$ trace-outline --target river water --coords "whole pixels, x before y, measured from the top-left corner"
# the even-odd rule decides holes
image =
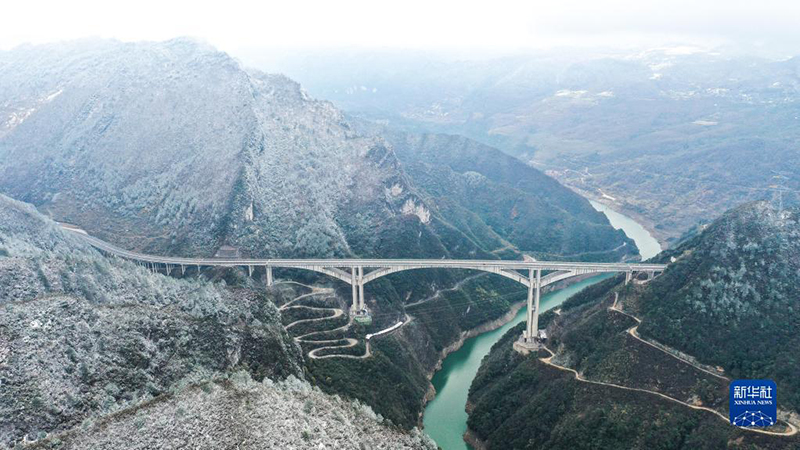
[[[432,382],[436,390],[436,397],[426,405],[423,420],[426,433],[431,436],[443,450],[465,450],[473,448],[462,439],[467,427],[467,416],[465,408],[469,388],[484,356],[489,353],[492,346],[511,328],[525,319],[525,308],[522,308],[511,322],[497,329],[466,340],[461,349],[452,353],[443,360],[441,369],[434,375]],[[627,236],[634,240],[643,258],[648,259],[662,250],[659,244],[639,223],[599,203],[591,202],[593,207],[606,215],[614,228],[623,230]],[[605,274],[581,281],[566,288],[543,295],[539,304],[543,311],[556,307],[572,295],[588,286],[611,276],[611,274]]]

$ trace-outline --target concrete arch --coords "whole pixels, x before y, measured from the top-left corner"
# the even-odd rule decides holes
[[[481,266],[473,267],[458,267],[462,270],[474,270],[497,274],[513,280],[522,284],[527,287],[531,286],[530,280],[518,272],[512,270]],[[418,266],[391,266],[375,270],[365,275],[362,283],[364,284],[387,275],[408,270],[412,270],[436,268],[423,265]]]
[[[331,277],[338,279],[348,284],[352,284],[352,275],[338,268],[317,266],[309,265],[310,266],[303,265],[291,266],[281,265],[280,268],[302,269],[312,271],[330,276]]]
[[[579,275],[579,274],[574,271],[556,271],[558,272],[553,272],[546,275],[541,278],[541,287],[543,287],[556,282]]]

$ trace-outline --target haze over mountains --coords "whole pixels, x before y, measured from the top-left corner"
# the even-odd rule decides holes
[[[719,53],[692,47],[667,47],[638,52],[565,50],[492,59],[447,59],[434,54],[392,53],[347,51],[287,57],[279,64],[315,94],[329,99],[346,111],[405,129],[458,133],[499,148],[526,161],[589,196],[600,198],[648,223],[662,240],[674,239],[700,221],[707,222],[742,202],[773,197],[770,186],[783,183],[796,194],[800,164],[797,142],[800,131],[800,66],[797,58],[776,61],[730,53]],[[790,178],[781,182],[772,178],[777,174]]]
[[[670,265],[658,278],[624,284],[622,275],[593,285],[543,317],[550,349],[524,356],[511,349],[521,327],[509,331],[486,358],[469,394],[470,438],[489,448],[785,448],[798,443],[798,436],[754,435],[723,423],[728,377],[773,378],[780,384],[781,419],[796,422],[800,399],[798,347],[798,210],[790,208],[800,169],[799,60],[769,61],[672,47],[633,54],[519,56],[486,61],[444,61],[415,56],[312,55],[290,67],[321,101],[288,77],[252,70],[227,54],[189,38],[160,42],[127,43],[98,39],[24,47],[0,53],[0,445],[32,445],[37,448],[111,448],[133,435],[139,448],[186,445],[258,448],[433,448],[419,430],[423,408],[435,393],[430,379],[445,357],[471,336],[510,321],[530,291],[519,283],[491,274],[439,269],[399,272],[374,280],[365,290],[367,314],[349,314],[350,286],[320,275],[276,269],[276,285],[266,286],[261,274],[231,267],[156,272],[100,253],[53,221],[69,222],[123,248],[172,256],[451,258],[628,261],[638,258],[637,245],[578,193],[602,200],[637,217],[672,245],[653,259]],[[722,213],[745,200],[771,197],[778,182],[786,185],[782,203],[753,202]]]

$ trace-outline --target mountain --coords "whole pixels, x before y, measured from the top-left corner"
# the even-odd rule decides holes
[[[795,144],[800,133],[797,104],[800,94],[800,58],[779,61],[682,47],[626,52],[586,52],[561,50],[489,59],[455,59],[432,54],[329,52],[325,55],[287,57],[278,65],[314,93],[329,99],[349,113],[415,132],[457,133],[491,145],[528,162],[567,185],[597,199],[601,199],[645,222],[661,241],[673,241],[698,222],[708,223],[726,210],[747,201],[770,198],[781,184],[796,195],[800,165]],[[776,175],[787,176],[788,180],[774,179]]]
[[[619,276],[594,285],[563,303],[559,314],[547,313],[548,349],[538,355],[522,356],[510,347],[522,328],[510,331],[484,361],[470,391],[470,436],[492,448],[520,448],[531,442],[542,448],[724,448],[794,448],[800,445],[797,436],[774,436],[739,430],[726,423],[728,415],[728,388],[731,379],[774,379],[778,387],[779,424],[770,431],[787,433],[800,424],[797,378],[797,328],[800,321],[797,310],[798,260],[799,209],[781,210],[761,201],[730,210],[701,232],[655,258],[671,264],[663,274],[651,280],[638,280],[625,286]],[[535,412],[540,419],[533,428],[524,420]]]
[[[0,441],[3,445],[69,429],[89,419],[136,405],[194,381],[222,374],[236,368],[246,368],[255,378],[273,377],[302,376],[303,356],[282,328],[279,311],[263,294],[243,289],[231,291],[222,284],[199,280],[180,280],[154,274],[132,263],[105,258],[81,240],[65,232],[30,206],[0,195],[0,371],[0,424]],[[290,290],[275,295],[290,295]]]
[[[0,346],[0,443],[3,447],[34,442],[31,448],[117,448],[122,441],[132,448],[150,448],[187,441],[199,446],[255,448],[292,446],[299,447],[338,444],[347,448],[365,445],[389,445],[399,448],[436,448],[420,431],[404,432],[390,425],[367,405],[327,395],[303,380],[304,357],[281,325],[281,315],[276,305],[297,295],[289,284],[267,292],[249,287],[230,288],[223,280],[206,281],[215,274],[206,272],[199,278],[174,279],[122,260],[105,257],[28,205],[0,196]]]
[[[360,136],[332,104],[311,99],[299,85],[284,77],[244,69],[232,57],[192,40],[180,39],[159,43],[129,43],[94,41],[19,48],[0,54],[3,118],[0,135],[0,188],[11,196],[32,203],[55,218],[84,226],[90,232],[127,248],[183,254],[211,255],[225,244],[252,256],[414,255],[413,247],[392,248],[383,244],[408,224],[404,217],[417,215],[422,223],[420,240],[447,240],[459,245],[435,250],[438,255],[480,256],[494,248],[481,248],[458,228],[449,227],[417,194],[394,151],[380,137]],[[542,183],[554,195],[549,209],[565,197],[569,204],[557,207],[578,218],[587,215],[588,204],[539,174],[526,173],[531,184]],[[589,234],[603,225],[602,216],[596,215],[575,227],[579,233]],[[625,239],[621,235],[602,250],[613,249]],[[614,233],[607,225],[603,233]]]
[[[795,376],[800,370],[800,359],[793,349],[800,345],[800,337],[796,332],[800,323],[800,305],[797,298],[800,290],[800,209],[779,210],[765,201],[744,205],[725,214],[701,233],[663,256],[676,259],[664,276],[656,278],[638,298],[636,304],[642,316],[641,334],[690,354],[710,365],[721,366],[734,378],[773,378],[781,388],[780,403],[788,409],[800,412],[800,380]]]
[[[310,98],[298,84],[283,76],[251,71],[226,54],[187,38],[161,42],[127,43],[99,40],[21,47],[0,54],[0,191],[31,204],[50,218],[79,226],[91,234],[126,249],[180,256],[210,256],[224,252],[256,257],[521,258],[523,253],[555,259],[619,260],[637,255],[636,247],[584,199],[547,176],[490,147],[455,136],[416,137],[351,120],[330,103]],[[358,339],[414,315],[407,327],[372,344],[372,357],[361,360],[334,358],[303,361],[304,377],[328,392],[359,399],[399,426],[411,430],[416,425],[430,385],[429,378],[446,349],[458,343],[469,330],[500,319],[525,296],[523,286],[501,277],[478,277],[468,280],[465,271],[425,270],[390,275],[366,286],[366,301],[375,322],[369,327],[351,326],[334,337]],[[333,288],[330,305],[348,311],[350,288],[336,280],[288,271],[276,271],[276,278]],[[234,269],[213,273],[231,288],[243,289],[260,299],[261,290],[252,279]],[[293,311],[281,314],[282,321],[314,313]],[[265,294],[278,305],[287,300],[271,289]],[[324,321],[293,328],[293,339],[301,328],[324,328]],[[305,355],[322,344],[302,343]],[[101,295],[91,286],[85,295]],[[365,372],[370,374],[370,383],[362,383]]]
[[[196,42],[181,39],[160,43],[127,44],[105,41],[17,49],[0,55],[6,119],[0,145],[2,189],[14,197],[34,203],[58,219],[89,225],[92,232],[130,248],[212,255],[221,245],[243,246],[250,255],[341,255],[350,253],[345,231],[337,222],[357,210],[371,210],[375,215],[363,218],[365,226],[378,228],[377,219],[390,219],[413,194],[395,198],[384,195],[384,184],[402,183],[384,147],[352,134],[340,113],[328,103],[311,100],[295,83],[281,76],[244,71],[231,57]]]
[[[492,239],[493,244],[488,248],[514,249],[541,259],[616,260],[639,253],[632,240],[628,239],[621,230],[611,230],[606,225],[607,219],[583,199],[568,192],[555,180],[496,149],[467,138],[451,135],[410,134],[384,132],[410,177],[427,203],[434,204],[446,220],[461,230],[467,230],[475,240]],[[620,246],[612,251],[608,250],[608,242],[620,242]]]

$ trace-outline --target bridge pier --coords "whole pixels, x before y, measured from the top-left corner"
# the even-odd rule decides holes
[[[529,283],[528,288],[526,327],[521,339],[514,344],[516,349],[517,345],[524,351],[528,352],[537,350],[541,347],[541,342],[539,338],[538,322],[540,305],[541,285],[541,269],[529,269],[528,278]]]
[[[352,301],[350,310],[352,315],[357,311],[359,306],[358,297],[358,286],[356,272],[356,268],[352,266],[351,271],[351,282],[350,282],[352,290]]]
[[[266,285],[269,287],[273,286],[274,282],[273,280],[273,276],[272,267],[270,266],[265,266],[266,278]]]
[[[632,272],[630,271],[626,271],[625,276],[625,283],[626,285],[629,284],[632,278]]]
[[[363,267],[359,265],[358,270],[358,311],[362,311],[365,310],[364,291],[363,271]]]

